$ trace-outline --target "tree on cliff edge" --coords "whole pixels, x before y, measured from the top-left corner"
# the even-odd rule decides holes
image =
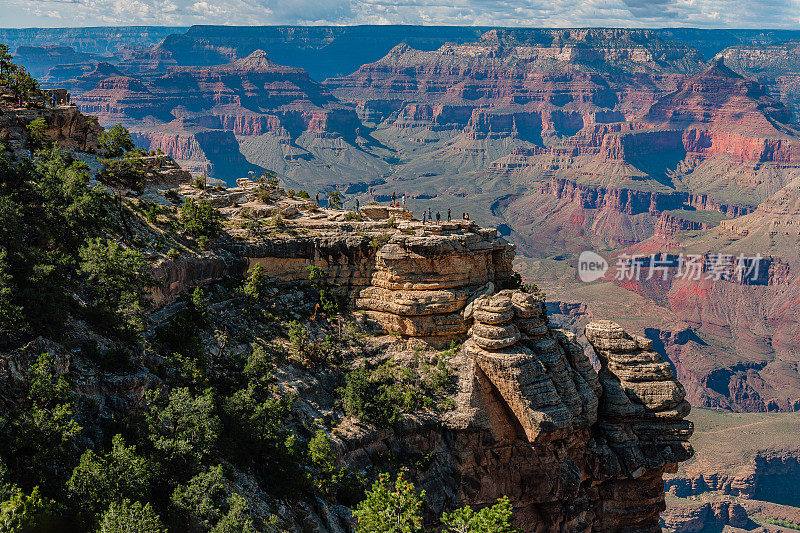
[[[128,130],[120,124],[119,124],[104,130],[100,135],[98,139],[98,145],[105,150],[107,157],[117,157],[121,156],[126,152],[133,150],[135,146]]]
[[[12,61],[13,57],[10,53],[9,47],[4,44],[0,44],[0,83],[7,84],[9,81],[10,74],[15,70],[16,66]]]

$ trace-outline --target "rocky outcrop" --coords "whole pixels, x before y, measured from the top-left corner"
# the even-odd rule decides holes
[[[64,149],[76,151],[97,150],[97,139],[102,130],[95,117],[84,115],[74,106],[51,108],[39,107],[19,108],[10,100],[0,103],[0,140],[6,143],[7,147],[19,157],[24,156],[30,148],[28,140],[29,135],[26,127],[29,123],[38,118],[43,118],[47,124],[44,132],[48,139],[55,142]],[[0,95],[5,89],[0,86]]]
[[[684,231],[693,231],[707,229],[710,227],[709,223],[685,219],[670,213],[661,213],[656,225],[654,236],[663,239],[669,239],[678,233]]]
[[[361,222],[331,221],[325,219],[297,220],[301,225],[313,229],[313,234],[291,238],[262,238],[246,244],[232,243],[227,247],[235,256],[246,258],[250,266],[261,265],[266,275],[278,282],[308,281],[308,266],[321,268],[333,289],[372,319],[381,329],[404,338],[442,345],[464,338],[469,325],[462,312],[469,300],[477,295],[510,284],[512,277],[513,247],[497,235],[496,230],[480,228],[470,222],[423,226],[417,221],[400,222],[395,229],[387,221],[390,214],[387,209],[387,218]],[[361,235],[353,235],[355,227]]]
[[[749,499],[772,501],[783,496],[784,501],[791,501],[795,489],[776,490],[780,485],[779,480],[796,476],[800,471],[800,450],[782,450],[769,449],[760,451],[747,461],[734,465],[734,469],[716,468],[705,460],[687,465],[680,474],[669,476],[666,482],[666,490],[679,497],[688,497],[714,491],[727,495]],[[767,446],[768,442],[761,445]]]
[[[476,366],[514,417],[515,425],[520,428],[529,442],[539,444],[565,437],[571,433],[588,428],[597,421],[597,409],[601,388],[594,370],[586,357],[564,337],[560,338],[550,332],[540,303],[530,295],[517,291],[501,291],[494,295],[483,295],[474,301],[470,310],[474,321],[470,337],[463,349],[475,360]]]
[[[483,424],[488,424],[496,441],[520,452],[507,452],[516,466],[531,454],[520,450],[520,441],[526,442],[536,457],[539,467],[515,466],[534,480],[523,493],[511,491],[521,510],[525,531],[561,529],[571,531],[660,531],[658,513],[665,507],[661,474],[693,454],[688,441],[693,426],[681,419],[689,412],[682,388],[646,340],[628,336],[618,325],[608,322],[590,323],[586,332],[603,364],[598,375],[574,337],[549,328],[540,304],[530,295],[517,291],[501,291],[493,295],[483,295],[470,303],[465,312],[474,322],[462,352],[474,363],[474,386],[461,394],[470,405],[483,405]],[[460,473],[475,481],[474,492],[488,499],[508,485],[502,479],[510,474],[508,465],[499,463],[493,473],[483,462],[462,464]],[[538,474],[541,468],[558,474],[545,477]],[[573,504],[564,508],[564,500]]]
[[[727,526],[749,530],[757,526],[750,518],[747,510],[741,503],[727,499],[713,501],[698,501],[686,500],[679,503],[672,503],[666,512],[662,514],[662,521],[664,530],[673,533],[694,533],[716,529],[721,530]]]
[[[148,151],[159,151],[172,157],[184,168],[194,174],[200,174],[223,179],[232,175],[246,175],[249,171],[260,172],[261,168],[248,162],[241,153],[239,143],[232,132],[223,130],[205,128],[187,120],[176,119],[155,131],[148,129],[135,129],[130,133],[136,145]]]
[[[405,235],[414,226],[401,224],[400,231],[376,252],[374,272],[371,277],[370,286],[361,291],[356,301],[357,307],[364,309],[390,332],[405,336],[431,339],[441,344],[466,333],[467,323],[461,313],[470,298],[491,286],[503,286],[510,282],[512,275],[513,248],[492,229],[482,229],[466,224],[444,224],[419,231],[419,235]]]

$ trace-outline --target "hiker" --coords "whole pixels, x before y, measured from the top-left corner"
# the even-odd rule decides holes
[[[465,219],[469,221],[470,219],[469,213],[467,211],[466,216],[466,218]]]
[[[423,225],[425,225],[426,221],[427,211],[423,211],[422,222]]]
[[[66,104],[69,105],[71,96],[69,92],[67,92],[66,95]]]
[[[402,207],[405,211],[406,205],[406,195],[404,194],[402,198]]]
[[[437,209],[436,214],[436,224],[438,225],[440,224],[441,216],[439,211]]]
[[[467,219],[466,214],[465,212],[462,212],[462,220],[466,220]]]
[[[359,200],[360,199],[356,198],[355,203],[355,210],[358,211],[359,211],[360,205]]]
[[[319,208],[320,203],[319,192],[317,192],[316,195],[316,203]]]
[[[451,212],[450,208],[448,208],[447,215],[447,221],[450,222],[451,220]]]
[[[391,202],[393,208],[396,204],[396,194],[393,192],[391,199]]]

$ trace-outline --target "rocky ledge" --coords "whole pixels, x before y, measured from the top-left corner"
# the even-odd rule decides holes
[[[336,427],[335,440],[341,463],[358,472],[375,467],[386,453],[430,458],[431,464],[410,474],[429,496],[432,514],[466,504],[484,506],[507,494],[514,505],[516,519],[525,531],[659,531],[659,515],[665,508],[663,475],[694,454],[689,442],[693,424],[682,419],[690,412],[683,388],[648,339],[628,335],[616,322],[591,322],[584,331],[601,365],[596,370],[573,334],[550,327],[543,306],[536,296],[519,289],[511,266],[515,249],[492,230],[465,221],[423,225],[403,208],[369,205],[357,212],[320,208],[314,201],[243,179],[234,188],[197,191],[184,184],[181,194],[204,196],[219,207],[226,221],[225,234],[215,244],[217,257],[226,259],[228,266],[194,265],[190,270],[201,278],[171,274],[163,263],[159,274],[176,281],[164,297],[210,278],[231,274],[233,261],[237,275],[257,267],[276,286],[324,285],[373,325],[373,335],[392,334],[384,348],[397,360],[423,356],[437,347],[455,342],[460,348],[449,351],[448,364],[457,376],[457,387],[449,393],[454,403],[453,410],[409,416],[388,429],[377,429],[353,420]],[[323,530],[337,530],[331,522]],[[254,223],[267,217],[269,224]]]

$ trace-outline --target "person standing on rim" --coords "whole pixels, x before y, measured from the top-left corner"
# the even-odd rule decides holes
[[[355,203],[355,210],[358,211],[359,211],[360,207],[360,203],[358,198],[356,198]]]
[[[392,207],[394,207],[396,203],[396,193],[393,192],[391,199],[391,203]]]
[[[316,203],[319,208],[320,203],[319,192],[317,192],[316,195]]]
[[[406,194],[403,194],[402,199],[402,208],[405,209],[406,207]]]
[[[451,210],[452,209],[448,208],[447,213],[447,221],[450,222],[451,220]]]
[[[437,225],[440,224],[441,216],[439,211],[437,209],[436,214],[436,223]]]

